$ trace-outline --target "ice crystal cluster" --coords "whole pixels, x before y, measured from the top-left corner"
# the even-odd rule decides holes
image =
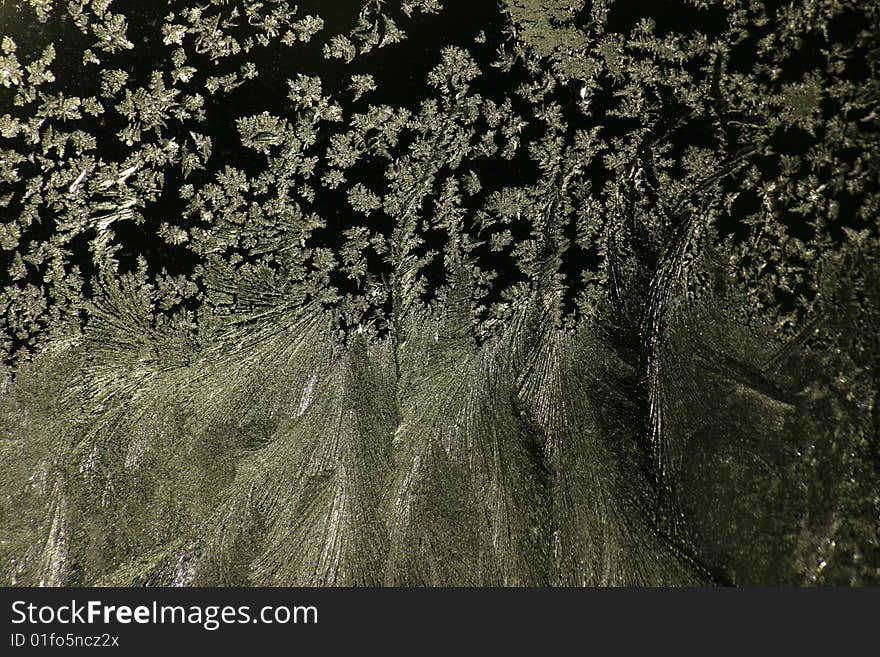
[[[197,0],[5,0],[0,15],[0,578],[13,585],[878,585],[880,578],[880,4],[863,0],[479,0]]]

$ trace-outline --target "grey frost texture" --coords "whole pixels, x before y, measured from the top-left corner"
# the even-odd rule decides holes
[[[669,0],[653,3],[624,0],[339,0],[335,2],[255,0],[0,0],[0,579],[10,585],[533,586],[878,585],[880,574],[880,4],[858,0]]]

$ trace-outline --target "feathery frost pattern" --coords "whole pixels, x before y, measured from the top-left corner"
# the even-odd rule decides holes
[[[675,0],[655,6],[634,0],[366,1],[163,1],[160,13],[130,0],[29,1],[0,4],[0,216],[0,579],[11,585],[539,586],[877,585],[880,581],[880,22],[878,4],[853,0],[794,2]]]

